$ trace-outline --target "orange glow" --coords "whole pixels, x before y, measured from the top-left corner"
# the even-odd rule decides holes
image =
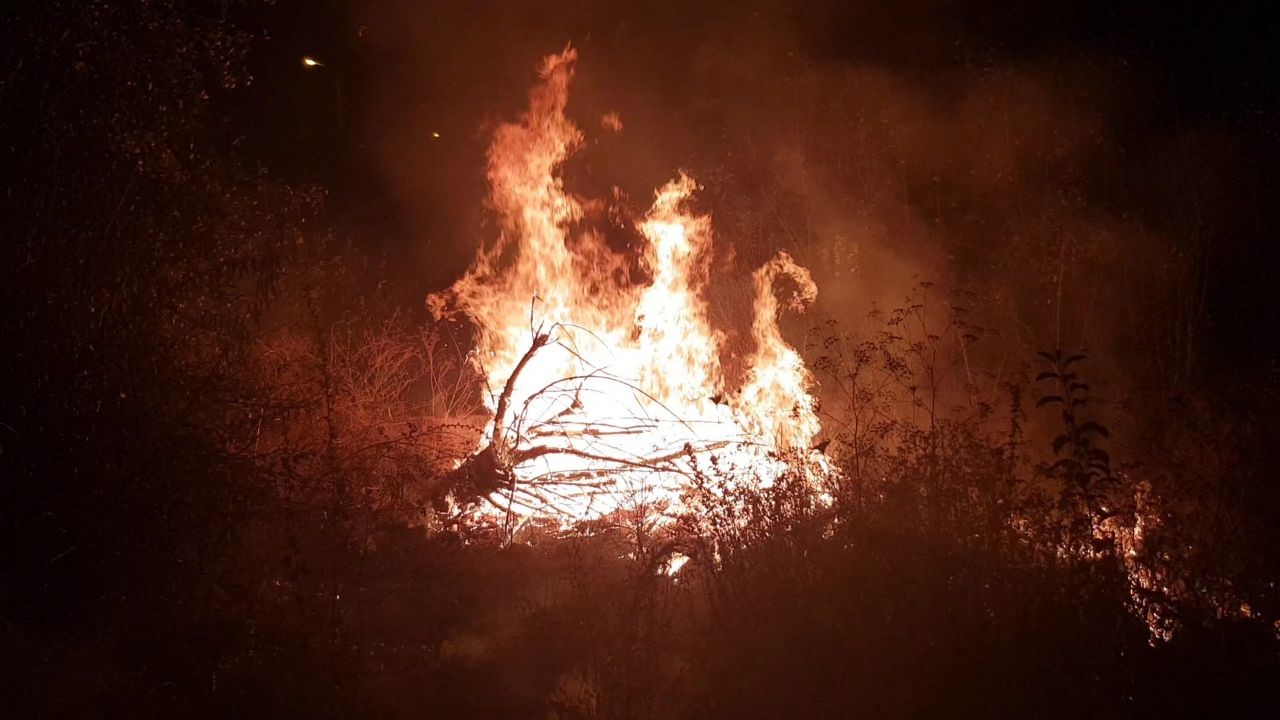
[[[601,126],[607,130],[617,133],[623,131],[623,124],[620,115],[615,112],[610,112],[605,114],[601,118]]]
[[[568,227],[583,216],[583,204],[565,191],[559,170],[585,137],[564,114],[577,53],[570,49],[545,59],[524,117],[496,129],[487,159],[492,203],[503,220],[503,233],[448,292],[428,299],[438,315],[455,306],[477,326],[475,361],[488,386],[487,408],[497,415],[485,435],[500,464],[510,468],[512,477],[488,497],[491,513],[510,518],[548,517],[564,522],[598,518],[624,508],[644,507],[660,513],[678,511],[691,474],[714,460],[717,476],[747,478],[766,485],[788,466],[778,451],[791,451],[792,462],[822,467],[821,456],[808,450],[819,430],[807,368],[779,332],[775,280],[789,276],[799,288],[783,305],[798,310],[814,300],[817,290],[808,273],[783,252],[755,273],[754,352],[749,356],[745,386],[728,389],[721,367],[723,335],[709,323],[707,297],[713,236],[711,218],[690,212],[686,202],[700,188],[683,173],[658,190],[650,210],[635,226],[647,242],[639,259],[647,277],[641,284],[626,280],[627,261],[590,230],[573,236]]]

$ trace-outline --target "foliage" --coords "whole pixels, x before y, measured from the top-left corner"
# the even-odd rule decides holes
[[[371,259],[326,231],[321,190],[278,183],[244,160],[215,111],[218,99],[250,81],[240,61],[256,39],[228,22],[223,3],[44,3],[5,25],[5,72],[0,83],[6,262],[0,419],[0,545],[0,625],[6,632],[4,697],[19,715],[54,716],[694,717],[1264,715],[1280,706],[1274,528],[1246,511],[1268,479],[1273,435],[1184,399],[1170,402],[1152,435],[1124,439],[1110,407],[1081,378],[1091,360],[1055,349],[1034,381],[1026,364],[986,361],[985,299],[922,285],[860,335],[835,322],[807,349],[824,393],[825,461],[838,470],[816,496],[801,469],[761,489],[751,477],[729,478],[711,459],[694,474],[687,514],[665,525],[643,510],[564,533],[534,526],[515,542],[459,524],[448,470],[474,447],[486,421],[462,339],[402,312],[365,282]],[[1057,411],[1049,424],[1024,404],[1051,383],[1036,405]],[[677,574],[667,574],[677,556],[692,558]]]
[[[1061,502],[1065,504],[1079,504],[1087,523],[1097,514],[1104,520],[1109,512],[1106,508],[1107,490],[1119,484],[1112,472],[1110,454],[1100,447],[1100,441],[1110,437],[1110,433],[1103,424],[1080,417],[1089,402],[1089,387],[1072,366],[1086,358],[1084,354],[1065,354],[1060,350],[1038,353],[1040,358],[1051,364],[1051,368],[1037,375],[1036,382],[1051,380],[1055,385],[1050,394],[1042,396],[1036,403],[1037,407],[1060,406],[1063,431],[1052,440],[1053,453],[1060,457],[1042,471],[1062,483]]]

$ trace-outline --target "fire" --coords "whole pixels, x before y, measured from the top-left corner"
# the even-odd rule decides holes
[[[639,260],[645,278],[636,282],[628,270],[636,264],[612,249],[596,232],[569,230],[584,215],[583,202],[566,192],[559,170],[585,138],[565,114],[576,54],[572,48],[544,60],[527,109],[519,121],[498,127],[487,156],[491,199],[504,228],[496,244],[480,252],[471,269],[448,291],[427,299],[437,316],[457,309],[477,327],[473,361],[488,385],[486,404],[493,416],[479,450],[458,469],[476,496],[489,500],[490,510],[508,518],[548,517],[565,522],[602,517],[620,509],[642,506],[661,512],[677,512],[691,473],[711,462],[725,478],[736,474],[766,485],[787,467],[784,456],[822,465],[810,449],[819,428],[810,387],[813,381],[799,354],[783,340],[777,321],[783,307],[798,311],[814,301],[817,289],[808,272],[783,252],[756,272],[752,351],[742,387],[728,388],[721,361],[725,335],[710,324],[707,297],[713,241],[711,217],[691,213],[686,203],[699,188],[694,179],[683,173],[658,190],[650,210],[635,226],[647,243]],[[782,304],[775,283],[788,276],[798,290]]]

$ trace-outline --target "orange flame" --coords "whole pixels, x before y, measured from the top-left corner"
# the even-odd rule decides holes
[[[787,275],[799,288],[786,306],[797,310],[814,301],[817,290],[809,274],[783,252],[755,273],[757,293],[752,331],[756,347],[749,360],[745,386],[728,393],[721,365],[722,333],[710,326],[706,296],[713,238],[711,218],[690,213],[685,202],[699,187],[684,173],[658,191],[654,203],[637,228],[647,242],[641,262],[650,280],[640,286],[626,280],[627,259],[609,248],[600,236],[589,231],[571,238],[570,225],[583,217],[582,203],[566,192],[558,171],[584,139],[582,133],[564,114],[577,53],[571,48],[545,59],[528,108],[519,121],[497,128],[487,158],[492,203],[503,221],[502,236],[448,292],[428,299],[438,314],[452,301],[477,327],[476,365],[490,387],[489,411],[498,412],[499,394],[515,373],[502,417],[490,423],[512,464],[510,487],[489,496],[491,504],[511,516],[548,516],[564,521],[596,518],[635,504],[677,511],[690,471],[699,460],[714,454],[718,468],[746,473],[766,484],[785,468],[776,450],[807,451],[819,429],[809,388],[812,380],[799,354],[784,342],[779,329],[775,280]]]

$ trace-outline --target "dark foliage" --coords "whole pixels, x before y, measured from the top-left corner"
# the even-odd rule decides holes
[[[798,477],[728,499],[695,483],[689,516],[661,531],[645,518],[617,518],[569,535],[533,528],[517,544],[448,523],[449,464],[477,446],[476,392],[455,339],[405,318],[364,282],[378,263],[330,236],[319,189],[279,183],[244,158],[217,108],[248,81],[241,59],[259,39],[236,28],[237,3],[48,1],[5,17],[0,101],[0,167],[4,167],[0,379],[0,622],[4,707],[17,717],[462,717],[743,718],[812,717],[1274,717],[1280,708],[1274,511],[1268,509],[1274,440],[1245,414],[1204,408],[1191,384],[1175,386],[1169,409],[1128,452],[1096,415],[1082,354],[1045,352],[1046,371],[982,376],[967,354],[988,336],[957,300],[937,314],[927,286],[856,338],[833,326],[809,352],[825,388],[829,460],[843,472],[820,503]],[[1127,547],[1142,513],[1162,520]],[[693,558],[678,576],[661,572],[677,553]],[[1144,506],[1148,485],[1164,505]]]

